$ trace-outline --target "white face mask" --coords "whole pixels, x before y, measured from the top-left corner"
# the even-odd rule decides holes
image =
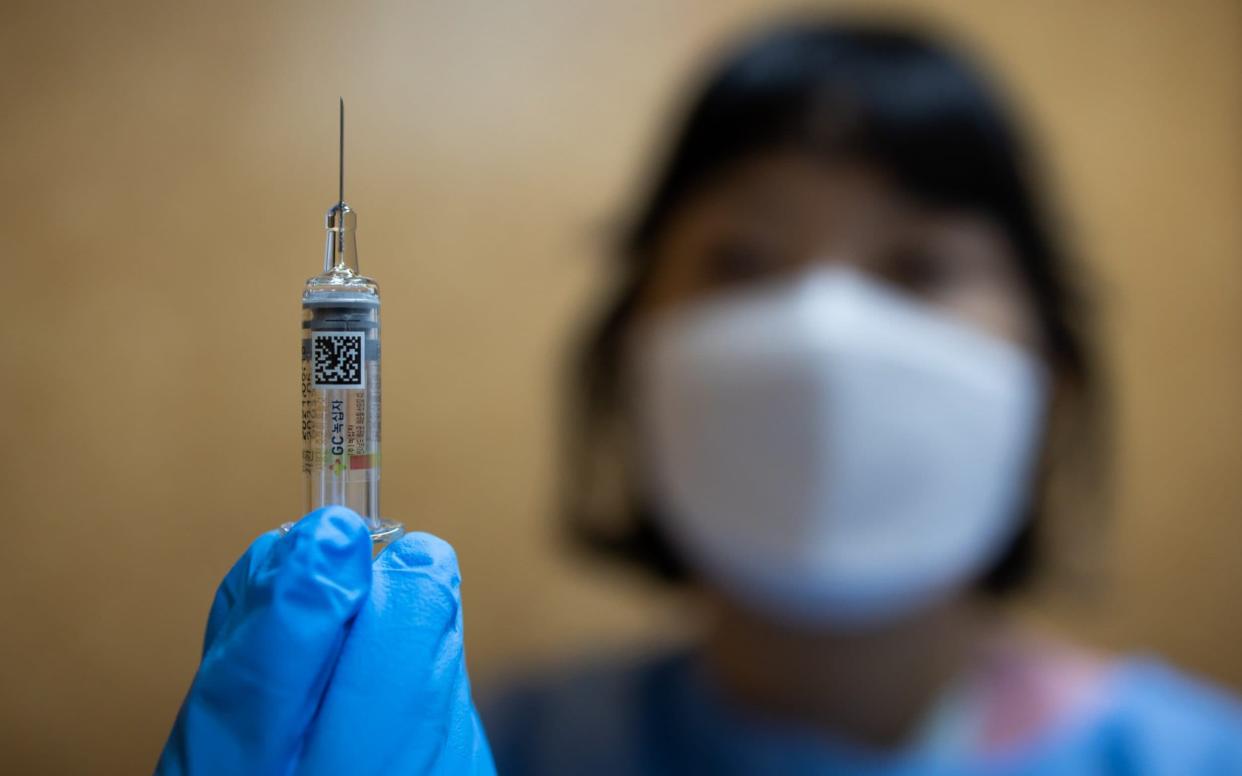
[[[846,268],[820,266],[792,280],[718,297],[658,316],[639,330],[633,354],[641,438],[651,494],[667,520],[666,531],[693,567],[744,603],[784,618],[838,625],[860,624],[895,618],[964,588],[997,559],[1020,525],[1044,411],[1046,378],[1040,362],[1025,350],[975,329]]]

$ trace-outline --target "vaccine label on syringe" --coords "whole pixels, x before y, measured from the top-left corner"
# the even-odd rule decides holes
[[[362,389],[366,387],[365,351],[365,332],[315,331],[311,334],[312,387],[316,389]]]

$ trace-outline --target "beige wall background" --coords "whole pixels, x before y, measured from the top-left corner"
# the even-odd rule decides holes
[[[557,545],[553,506],[557,358],[600,281],[599,236],[637,182],[687,70],[715,40],[768,15],[765,2],[635,2],[631,3],[7,3],[0,27],[0,153],[3,315],[0,330],[0,483],[4,515],[0,554],[0,762],[8,773],[136,773],[150,769],[197,663],[201,630],[216,582],[253,536],[301,512],[297,346],[300,284],[321,262],[322,214],[335,194],[336,96],[349,106],[347,197],[359,211],[361,263],[385,291],[384,501],[387,514],[454,542],[463,566],[468,647],[476,685],[485,690],[520,666],[668,633],[674,615],[634,579],[568,558]],[[1003,73],[1046,141],[1055,179],[1075,218],[1075,239],[1104,281],[1117,386],[1119,498],[1107,557],[1114,570],[1106,594],[1076,627],[1107,646],[1158,651],[1181,665],[1242,690],[1242,470],[1242,7],[1235,2],[934,2],[911,5],[949,24]]]

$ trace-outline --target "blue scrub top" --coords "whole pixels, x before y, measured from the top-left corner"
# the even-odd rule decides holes
[[[649,776],[653,774],[838,774],[842,776],[926,776],[948,774],[1095,776],[1182,776],[1242,774],[1242,706],[1225,694],[1192,680],[1153,660],[1129,659],[1117,664],[1106,699],[1093,712],[1048,733],[1022,749],[986,763],[951,762],[917,753],[878,756],[817,736],[767,725],[722,701],[701,675],[689,654],[680,653],[636,660],[611,662],[517,687],[483,709],[483,718],[501,776],[588,774],[595,776]]]

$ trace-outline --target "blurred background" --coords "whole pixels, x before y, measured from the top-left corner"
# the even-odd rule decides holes
[[[358,211],[361,265],[384,289],[384,512],[454,543],[462,560],[469,665],[480,693],[525,667],[620,644],[677,635],[677,606],[636,578],[567,554],[558,539],[555,503],[559,371],[566,344],[602,284],[605,238],[643,176],[691,71],[722,40],[772,16],[773,2],[638,2],[210,3],[7,3],[0,31],[3,233],[7,247],[0,346],[5,535],[0,548],[0,763],[16,773],[136,773],[150,770],[199,659],[201,631],[216,583],[253,536],[301,513],[298,295],[322,261],[322,214],[336,196],[336,97],[348,103],[346,197]],[[1037,612],[1108,648],[1158,652],[1186,668],[1242,691],[1242,570],[1242,107],[1242,6],[1232,0],[1001,3],[934,1],[886,6],[944,23],[1000,73],[1038,133],[1077,246],[1101,280],[1117,406],[1117,500],[1105,545],[1090,558],[1108,572],[1100,594],[1081,606],[1038,605]]]

